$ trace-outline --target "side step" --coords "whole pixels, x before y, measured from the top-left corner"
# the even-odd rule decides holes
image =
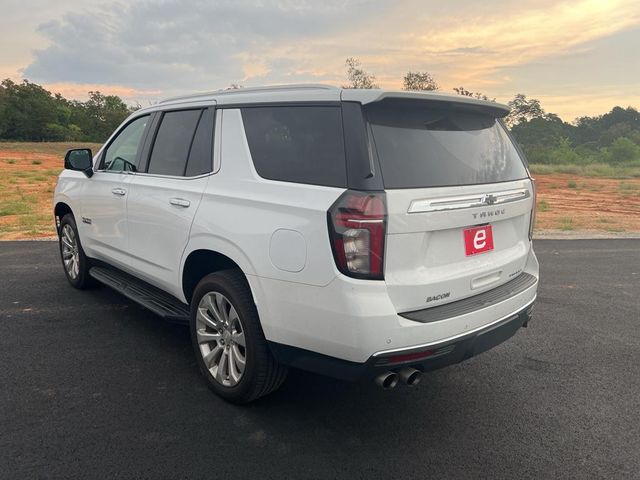
[[[171,322],[188,324],[190,314],[188,305],[184,304],[174,297],[167,293],[145,282],[119,270],[112,268],[100,266],[95,266],[90,269],[89,274],[96,280],[120,293],[131,300],[150,310],[166,320]]]

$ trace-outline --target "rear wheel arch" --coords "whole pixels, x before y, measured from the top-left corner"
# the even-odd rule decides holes
[[[184,263],[182,274],[182,287],[184,296],[189,304],[197,285],[200,281],[209,274],[225,270],[236,270],[242,273],[246,281],[246,275],[238,263],[231,258],[217,251],[204,249],[198,249],[189,253]]]

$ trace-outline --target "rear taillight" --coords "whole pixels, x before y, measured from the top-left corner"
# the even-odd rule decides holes
[[[357,278],[383,280],[384,253],[384,245],[386,229],[386,203],[384,193],[372,193],[353,191],[346,191],[332,206],[328,212],[328,223],[330,239],[336,265],[343,274]]]
[[[533,178],[531,178],[531,182],[533,193],[533,201],[531,213],[530,217],[529,234],[529,238],[530,242],[533,238],[533,235],[535,223],[536,210],[537,204],[537,194],[535,182]]]

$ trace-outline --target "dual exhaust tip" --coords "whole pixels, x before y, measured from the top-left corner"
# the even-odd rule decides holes
[[[383,389],[387,390],[395,388],[399,381],[409,386],[416,386],[420,381],[422,376],[422,372],[416,369],[409,367],[401,369],[398,373],[391,371],[381,373],[374,380],[375,384]]]

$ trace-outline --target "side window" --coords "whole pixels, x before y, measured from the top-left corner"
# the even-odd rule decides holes
[[[259,175],[263,178],[291,182],[340,187],[346,187],[346,165],[341,111],[340,107],[326,106],[276,106],[272,107],[248,107],[241,110],[246,135],[254,165]]]
[[[125,127],[110,144],[105,151],[101,169],[111,171],[137,171],[137,155],[141,145],[142,137],[150,117],[147,115],[134,120]]]
[[[214,116],[215,112],[213,108],[205,110],[200,119],[193,141],[190,151],[185,176],[196,176],[211,172],[213,168],[213,144]]]
[[[190,150],[199,120],[204,110],[185,110],[183,111],[172,111],[164,113],[153,146],[148,169],[148,173],[161,175],[184,176]]]

